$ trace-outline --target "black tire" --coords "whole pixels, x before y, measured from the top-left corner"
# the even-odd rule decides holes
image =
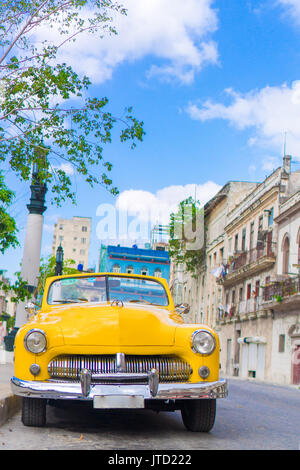
[[[216,399],[200,399],[198,400],[185,400],[183,404],[181,409],[182,419],[185,426],[188,430],[195,432],[209,432],[213,428],[215,420],[216,412]]]
[[[22,402],[22,423],[26,426],[43,427],[46,423],[46,399],[33,398],[23,397]]]

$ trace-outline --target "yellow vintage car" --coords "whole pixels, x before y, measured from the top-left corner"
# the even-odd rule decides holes
[[[182,306],[175,308],[166,280],[148,276],[108,273],[77,274],[47,278],[41,307],[18,332],[15,339],[14,364],[15,368],[11,383],[13,393],[22,397],[22,423],[27,426],[44,426],[46,422],[46,405],[54,400],[77,400],[90,402],[95,409],[127,409],[143,408],[167,411],[181,410],[183,422],[188,430],[207,432],[214,426],[216,410],[216,399],[227,397],[227,381],[219,378],[219,342],[217,334],[205,325],[184,323],[181,315],[186,308]]]

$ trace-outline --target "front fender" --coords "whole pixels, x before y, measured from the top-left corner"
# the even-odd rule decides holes
[[[218,336],[214,330],[205,325],[193,324],[185,324],[183,325],[177,326],[175,333],[175,345],[184,351],[184,357],[190,364],[193,370],[193,373],[191,377],[191,381],[194,382],[202,381],[198,373],[198,371],[201,366],[205,366],[209,368],[210,374],[206,380],[207,381],[217,381],[219,378],[219,363],[220,345]],[[214,351],[211,355],[203,355],[198,353],[194,353],[191,347],[191,338],[194,331],[203,329],[209,331],[215,337],[216,343],[216,347]]]

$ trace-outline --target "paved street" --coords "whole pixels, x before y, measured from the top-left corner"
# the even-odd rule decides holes
[[[38,429],[25,427],[21,424],[20,413],[0,428],[0,449],[47,449],[68,450],[79,449],[112,450],[117,449],[128,450],[188,450],[197,449],[201,450],[224,449],[263,449],[298,450],[300,442],[299,422],[300,418],[300,390],[292,387],[277,386],[250,381],[231,379],[229,383],[229,398],[218,401],[218,409],[216,423],[211,433],[205,434],[187,432],[182,424],[180,413],[156,413],[149,411],[120,411],[111,412],[80,409],[74,412],[74,408],[62,409],[48,406],[47,427]]]

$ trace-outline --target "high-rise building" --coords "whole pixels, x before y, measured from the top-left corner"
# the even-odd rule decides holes
[[[88,270],[88,264],[90,240],[91,228],[91,218],[76,216],[71,219],[67,219],[59,218],[54,227],[53,241],[52,246],[52,255],[55,257],[58,246],[62,246],[64,253],[64,259],[72,259],[75,261],[76,265],[81,264],[84,270]]]

